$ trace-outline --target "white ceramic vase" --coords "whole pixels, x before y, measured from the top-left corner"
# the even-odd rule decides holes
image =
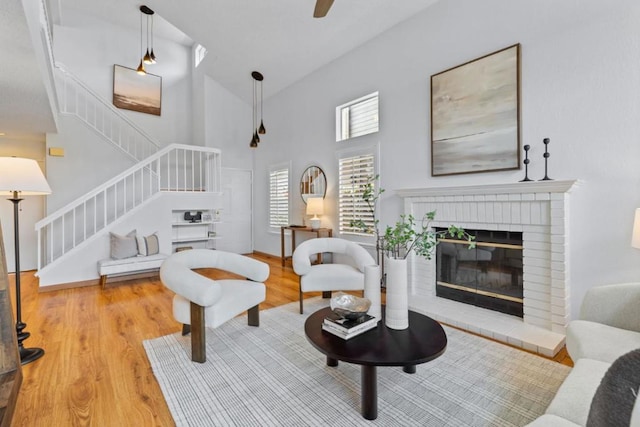
[[[407,276],[407,259],[398,259],[386,258],[386,298],[385,325],[391,329],[400,330],[408,328],[409,324],[408,319],[408,299]]]
[[[368,299],[371,303],[368,314],[377,318],[378,319],[382,319],[381,312],[381,268],[377,265],[369,265],[364,267],[364,297]]]

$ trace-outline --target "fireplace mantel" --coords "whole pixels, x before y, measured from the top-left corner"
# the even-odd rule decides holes
[[[415,188],[394,190],[397,195],[404,198],[412,197],[448,196],[465,195],[509,194],[562,193],[570,192],[575,185],[579,185],[579,180],[566,180],[558,181],[553,180],[549,181],[535,181],[511,183],[462,186]]]

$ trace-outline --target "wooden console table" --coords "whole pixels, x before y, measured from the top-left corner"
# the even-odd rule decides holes
[[[323,228],[313,229],[309,227],[303,227],[281,226],[281,255],[282,265],[284,268],[286,260],[291,258],[291,256],[285,256],[285,231],[290,229],[291,233],[291,251],[293,255],[296,245],[296,232],[300,232],[315,233],[315,237],[317,238],[321,237],[321,233],[325,233],[328,237],[332,237],[332,229],[327,228]],[[318,254],[318,263],[322,263],[322,254]]]

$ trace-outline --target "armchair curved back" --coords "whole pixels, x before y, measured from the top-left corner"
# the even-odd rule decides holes
[[[220,298],[221,290],[215,280],[202,276],[191,269],[206,268],[214,268],[237,274],[257,282],[264,282],[269,277],[269,266],[264,263],[242,255],[223,251],[204,249],[193,249],[173,254],[163,262],[160,271],[161,280],[166,286],[177,294],[204,307],[212,305]]]
[[[293,254],[292,260],[295,273],[301,276],[307,274],[311,268],[311,256],[318,253],[336,253],[348,256],[354,261],[354,265],[360,272],[364,273],[364,267],[367,265],[376,265],[375,261],[369,252],[357,243],[344,239],[330,237],[332,238],[319,238],[307,240],[298,245]]]

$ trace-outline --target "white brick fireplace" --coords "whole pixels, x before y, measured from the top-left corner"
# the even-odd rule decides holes
[[[419,220],[427,212],[436,210],[436,218],[432,223],[432,227],[446,227],[452,224],[468,229],[523,232],[523,256],[524,318],[520,318],[441,298],[435,296],[435,259],[428,261],[415,256],[410,260],[409,287],[411,309],[424,313],[444,322],[548,356],[553,356],[562,348],[570,312],[569,288],[568,231],[569,193],[577,181],[539,181],[509,184],[397,190],[397,194],[404,198],[404,211]]]

